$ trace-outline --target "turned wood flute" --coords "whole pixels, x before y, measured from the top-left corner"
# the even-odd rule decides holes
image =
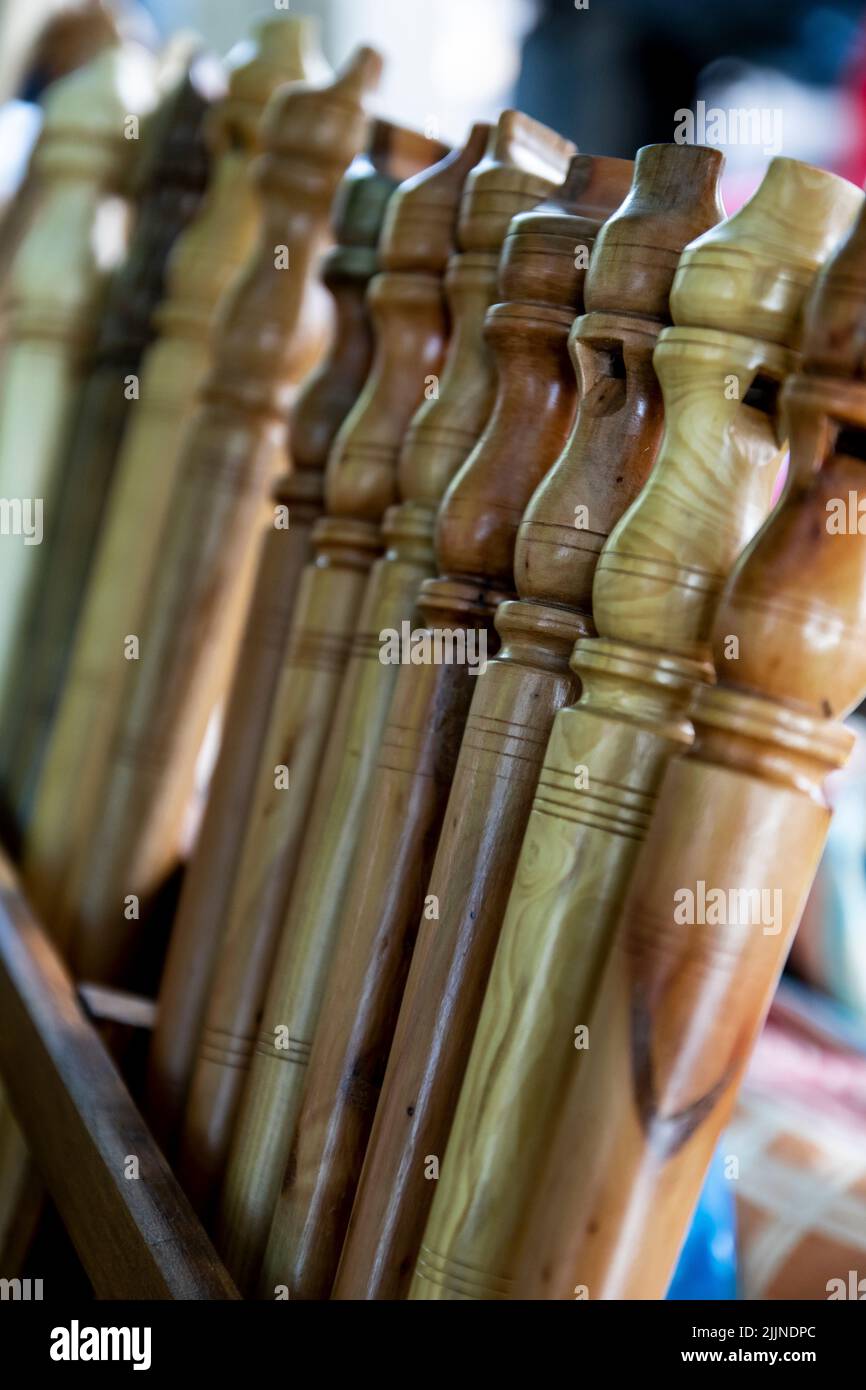
[[[336,724],[329,728],[326,717],[337,701],[343,664],[350,655],[350,643],[371,562],[380,547],[380,516],[393,495],[393,480],[407,428],[433,374],[440,371],[448,324],[443,274],[453,249],[458,206],[466,176],[484,153],[487,127],[474,127],[465,146],[401,186],[389,207],[380,247],[382,272],[369,292],[376,325],[377,357],[369,382],[330,459],[325,484],[330,515],[315,535],[323,558],[310,574],[292,630],[231,905],[229,931],[209,1007],[187,1127],[187,1138],[205,1123],[217,1097],[232,1094],[234,1104],[240,1097],[239,1076],[225,1068],[226,1051],[214,1045],[227,1033],[245,1064],[251,1055],[301,833],[326,744],[330,758]],[[224,1222],[224,1237],[235,1261],[246,1262],[250,1248],[260,1255],[259,1212],[265,1210],[266,1195],[257,1183],[248,1185],[244,1164],[234,1166],[243,1188],[236,1205],[252,1200],[255,1219]],[[412,547],[394,568],[399,583],[411,575],[418,559]],[[290,778],[287,789],[275,785],[274,765],[285,764]],[[461,383],[474,402],[478,381],[474,375]],[[221,1145],[231,1135],[224,1121]],[[309,694],[317,691],[312,719]]]
[[[299,583],[299,572],[309,559],[312,527],[322,508],[324,467],[334,438],[364,384],[372,359],[373,335],[364,295],[377,266],[377,245],[387,202],[420,138],[380,119],[372,122],[366,149],[352,162],[338,190],[333,212],[335,246],[324,258],[320,275],[334,300],[335,320],[328,355],[301,389],[289,422],[290,470],[274,485],[274,521],[265,530],[256,582],[225,715],[220,751],[209,789],[205,815],[184,881],[160,987],[159,1009],[150,1052],[148,1079],[148,1115],[163,1144],[173,1136],[184,1106],[204,1011],[231,899],[232,887],[247,831],[252,829],[252,798]]]
[[[206,54],[194,55],[151,117],[150,146],[136,175],[138,209],[128,253],[109,285],[98,338],[76,408],[69,442],[64,451],[55,514],[45,540],[46,556],[22,628],[16,655],[16,683],[3,710],[0,764],[11,813],[17,825],[24,827],[54,709],[106,500],[125,430],[138,401],[141,358],[155,334],[154,312],[163,292],[166,263],[176,239],[197,212],[210,170],[204,131],[215,99],[223,94],[225,83],[217,63]]]
[[[310,313],[319,324],[321,287],[311,280],[311,271],[327,233],[329,207],[341,176],[364,140],[364,100],[379,77],[380,59],[373,50],[361,48],[330,86],[290,85],[276,92],[267,111],[258,179],[263,198],[263,220],[256,249],[220,306],[212,367],[185,436],[177,486],[162,537],[160,563],[139,620],[121,712],[100,797],[101,818],[70,879],[64,903],[76,968],[90,979],[119,982],[134,966],[141,925],[158,889],[178,862],[183,818],[192,791],[195,764],[209,718],[221,693],[221,677],[240,630],[242,577],[253,570],[258,523],[286,441],[286,414],[292,385],[309,351]]]
[[[141,363],[139,398],[126,432],[101,527],[26,830],[22,867],[27,891],[42,920],[58,934],[61,892],[71,864],[81,855],[100,812],[98,801],[129,664],[117,658],[127,635],[134,632],[161,549],[161,536],[178,475],[184,431],[209,365],[214,307],[253,247],[260,220],[260,201],[248,170],[259,145],[259,127],[266,102],[280,81],[304,78],[310,63],[309,46],[296,20],[274,19],[255,25],[251,38],[230,55],[228,94],[215,111],[210,128],[214,164],[202,210],[176,243],[168,270],[166,294],[154,317],[158,335]]]
[[[305,554],[295,573],[297,605],[286,625],[270,706],[259,730],[259,744],[253,764],[243,833],[237,839],[235,871],[229,876],[221,937],[216,952],[185,1119],[181,1169],[188,1191],[203,1210],[220,1179],[270,964],[279,914],[274,899],[279,890],[279,875],[291,850],[280,837],[285,821],[279,813],[288,797],[299,820],[303,815],[303,777],[313,778],[321,759],[322,714],[339,677],[336,663],[316,659],[315,640],[307,646],[306,635],[322,626],[320,649],[327,650],[341,596],[350,604],[357,582],[352,553],[343,554],[333,572]],[[377,200],[437,162],[443,147],[413,131],[393,126],[380,131],[379,178],[388,186],[377,190]],[[394,392],[395,372],[382,370],[381,354],[371,372],[382,385],[367,395],[368,409],[356,416],[356,428],[362,435],[386,398],[395,414],[393,428],[398,429],[401,392]],[[421,349],[436,353],[445,321],[436,298],[432,323],[426,304],[410,329]],[[407,212],[399,237],[417,244],[418,201],[433,186],[431,173],[404,202]],[[393,366],[408,383],[407,365],[412,363],[408,331],[401,342],[405,353]],[[371,553],[361,548],[356,567],[365,573]],[[407,313],[406,297],[397,293],[396,313]],[[391,241],[379,249],[387,266]],[[275,848],[281,858],[275,871],[272,856]],[[303,743],[303,758],[296,753],[296,743]],[[437,195],[430,193],[435,214]],[[285,768],[287,787],[279,769]],[[298,644],[299,629],[306,637]]]
[[[692,737],[686,713],[695,686],[712,678],[709,641],[716,604],[731,566],[766,514],[781,459],[778,387],[795,361],[803,303],[817,270],[855,214],[863,196],[850,183],[794,160],[775,159],[757,193],[735,216],[707,232],[683,251],[670,294],[673,327],[663,331],[653,357],[665,400],[665,435],[650,479],[602,548],[593,585],[593,614],[599,637],[579,639],[572,659],[582,684],[581,700],[554,720],[410,1294],[414,1298],[509,1297],[523,1209],[535,1183],[563,1091],[579,1061],[592,999],[665,765]]]
[[[137,46],[116,44],[53,86],[46,96],[42,129],[30,162],[22,209],[3,230],[3,250],[12,257],[1,269],[4,296],[0,372],[0,493],[21,511],[0,547],[3,600],[0,616],[0,707],[4,724],[15,704],[27,623],[46,553],[45,537],[56,529],[64,447],[105,301],[108,268],[120,261],[125,235],[117,224],[100,247],[96,227],[113,199],[128,199],[141,122],[155,105],[157,95],[154,59]],[[35,1221],[41,1202],[41,1185],[4,1094],[0,1093],[0,1259],[8,1258],[7,1236],[12,1220]],[[8,841],[18,840],[7,768],[0,778],[0,793]]]
[[[274,1214],[264,1268],[265,1283],[286,1282],[296,1298],[325,1297],[332,1287],[389,1048],[425,892],[437,832],[471,694],[480,675],[453,653],[459,664],[401,665],[366,805],[351,876],[344,892],[339,935],[322,1008],[322,1024],[315,1037],[289,1171]],[[575,155],[563,183],[547,201],[511,219],[500,260],[499,294],[506,302],[579,310],[590,251],[600,224],[626,195],[632,171],[631,162]],[[491,496],[503,490],[508,471],[518,463],[527,494],[546,458],[554,457],[558,433],[541,434],[542,416],[530,410],[527,415],[539,432],[531,450],[505,450],[498,435],[502,474],[490,468]],[[418,601],[423,621],[435,638],[440,614],[426,584]],[[450,634],[476,616],[457,603],[453,620],[443,619]],[[486,524],[486,543],[493,541],[492,513],[483,511],[484,494],[478,487],[473,499]],[[548,380],[543,359],[530,364],[539,394]],[[472,572],[467,544],[462,542],[459,572]],[[495,333],[490,334],[495,352],[502,352]],[[447,530],[447,503],[439,523]],[[483,594],[479,583],[475,603],[476,612]]]
[[[106,263],[118,264],[124,247],[120,230],[97,246],[96,224],[109,199],[126,194],[127,171],[139,120],[156,104],[154,59],[137,45],[119,45],[102,53],[84,68],[58,83],[46,100],[44,127],[32,161],[33,176],[41,188],[40,203],[17,249],[4,291],[7,302],[0,410],[0,495],[18,500],[21,511],[19,534],[0,545],[0,710],[4,715],[14,707],[16,668],[44,554],[42,541],[60,525],[57,512],[65,441],[88,358],[94,347],[106,286]]]
[[[420,580],[433,569],[432,535],[436,503],[486,421],[491,405],[493,358],[481,330],[484,314],[494,293],[495,263],[510,210],[531,205],[551,190],[547,174],[564,155],[564,141],[519,113],[509,110],[500,117],[484,158],[470,174],[458,208],[456,199],[451,232],[461,249],[446,273],[445,288],[451,300],[455,331],[437,393],[422,405],[404,441],[394,480],[404,499],[385,514],[387,551],[372,573],[357,624],[352,657],[341,691],[329,753],[316,796],[313,814],[275,968],[271,996],[294,1021],[293,1036],[312,1038],[337,922],[334,897],[349,868],[360,813],[398,668],[379,662],[380,634],[413,614]],[[237,1275],[247,1283],[256,1273],[291,1134],[287,1116],[297,1114],[308,1045],[292,1051],[293,1067],[272,1071],[273,1057],[256,1055],[224,1192],[223,1217],[231,1263],[236,1239],[244,1242],[245,1271]],[[280,1153],[263,1150],[257,1134],[262,1124],[277,1134]],[[330,844],[337,849],[332,864],[318,852]],[[237,1214],[253,1205],[256,1225]],[[279,1095],[265,1099],[275,1086]]]
[[[564,1092],[524,1222],[524,1236],[515,1266],[517,1296],[535,1298],[663,1298],[712,1154],[732,1109],[751,1050],[762,1025],[820,858],[829,822],[823,779],[847,759],[853,736],[837,722],[866,695],[866,663],[862,635],[866,614],[866,542],[858,521],[866,503],[866,391],[863,380],[866,297],[866,219],[862,214],[850,238],[817,281],[806,317],[803,372],[787,380],[782,403],[791,442],[790,472],[782,500],[734,570],[718,608],[712,639],[718,684],[701,688],[692,710],[695,745],[666,769],[650,831],[640,852],[589,1023],[589,1047]]]
[[[439,913],[422,920],[335,1290],[337,1298],[404,1296],[436,1184],[427,1177],[428,1157],[442,1155],[553,714],[577,691],[567,660],[576,637],[591,633],[591,577],[604,536],[645,479],[655,457],[662,427],[662,398],[652,365],[653,347],[668,314],[668,294],[681,247],[720,216],[717,185],[722,157],[707,150],[658,145],[638,152],[630,191],[596,236],[583,291],[586,309],[573,324],[568,341],[580,388],[576,421],[565,447],[524,510],[514,551],[514,574],[520,601],[501,604],[495,621],[504,645],[477,680],[426,896]],[[587,229],[574,226],[569,245],[579,250]]]

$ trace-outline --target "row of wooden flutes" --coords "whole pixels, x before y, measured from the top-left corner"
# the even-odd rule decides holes
[[[302,18],[266,21],[230,64],[225,91],[197,54],[168,82],[122,45],[54,88],[31,172],[37,196],[5,270],[0,410],[0,784],[28,895],[80,979],[141,990],[166,914],[166,885],[186,855],[207,732],[222,711],[219,750],[171,929],[152,1042],[145,1112],[242,1292],[272,1298],[662,1298],[816,870],[829,816],[822,783],[850,749],[841,719],[866,693],[866,545],[858,521],[866,496],[866,221],[862,193],[839,176],[778,156],[751,201],[726,220],[718,150],[673,143],[643,147],[633,161],[577,153],[571,142],[513,109],[454,149],[368,114],[381,59],[365,48],[331,81]],[[94,231],[120,193],[135,209],[127,255],[106,283]],[[45,538],[20,534],[38,498]],[[126,132],[142,116],[140,155]]]

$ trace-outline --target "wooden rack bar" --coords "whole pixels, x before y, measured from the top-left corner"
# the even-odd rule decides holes
[[[51,942],[28,906],[8,858],[0,851],[0,1070],[25,1139],[99,1299],[238,1299],[238,1294],[155,1143],[98,1036],[81,1009],[73,982]],[[138,1161],[138,1178],[126,1177],[133,1155]]]

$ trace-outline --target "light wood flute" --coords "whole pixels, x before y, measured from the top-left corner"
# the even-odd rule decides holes
[[[639,151],[628,197],[603,226],[594,243],[583,292],[587,309],[570,329],[569,345],[579,384],[578,411],[567,444],[525,509],[515,545],[514,574],[521,601],[501,604],[495,621],[504,645],[478,676],[431,877],[421,889],[439,913],[423,916],[334,1293],[339,1298],[394,1298],[405,1296],[435,1186],[424,1174],[427,1155],[442,1155],[553,714],[577,691],[567,662],[576,636],[591,633],[591,579],[603,537],[643,482],[654,460],[662,425],[661,393],[651,363],[656,338],[668,315],[668,296],[679,253],[685,244],[720,216],[717,186],[722,157],[711,151],[670,145]],[[576,249],[589,250],[591,225],[563,225],[574,261]],[[580,511],[591,506],[593,529],[577,526]],[[533,214],[519,223],[531,235]]]
[[[148,1116],[163,1145],[173,1136],[181,1116],[244,835],[238,831],[250,822],[250,804],[298,587],[300,570],[309,560],[312,526],[323,506],[323,472],[332,442],[367,378],[373,350],[372,328],[365,302],[366,288],[377,267],[376,248],[387,202],[405,166],[407,135],[414,147],[421,139],[378,119],[372,123],[366,151],[354,160],[340,186],[334,208],[334,247],[322,261],[321,277],[334,299],[335,321],[329,354],[301,389],[289,425],[290,469],[274,486],[275,514],[263,537],[258,573],[232,683],[217,762],[210,785],[204,819],[184,881],[160,988],[159,1009],[151,1047],[148,1086]]]
[[[328,515],[314,534],[319,558],[307,575],[292,629],[232,903],[227,942],[211,998],[186,1135],[195,1134],[194,1125],[214,1127],[214,1098],[232,1099],[228,1120],[235,1120],[238,1073],[227,1070],[227,1049],[217,1047],[225,1033],[246,1065],[252,1050],[293,867],[328,730],[370,566],[381,547],[378,523],[393,493],[393,474],[409,421],[424,393],[425,377],[440,369],[447,326],[442,274],[453,246],[457,206],[466,176],[484,150],[485,128],[474,128],[466,147],[400,188],[389,207],[379,253],[383,270],[369,292],[377,334],[377,357],[365,390],[339,437],[325,476]],[[238,1269],[257,1268],[271,1210],[258,1183],[248,1183],[243,1161],[228,1178],[228,1205],[244,1215],[223,1224],[222,1237]],[[288,788],[281,790],[275,773],[282,765],[288,772]],[[411,574],[412,553],[401,566]]]
[[[42,185],[41,203],[17,249],[6,286],[6,340],[3,353],[0,410],[0,494],[13,508],[13,524],[0,539],[0,711],[9,710],[14,697],[17,655],[43,556],[42,541],[54,529],[65,439],[89,354],[93,350],[108,271],[120,262],[125,246],[122,203],[138,120],[153,107],[156,97],[154,59],[142,48],[124,45],[108,49],[85,68],[58,83],[46,101],[44,126],[32,163],[34,179]]]
[[[326,1297],[332,1288],[399,1005],[441,816],[471,694],[480,675],[453,653],[457,666],[436,664],[435,650],[432,664],[401,666],[366,803],[352,874],[344,892],[339,937],[322,1007],[323,1022],[315,1037],[290,1166],[274,1215],[265,1264],[265,1283],[287,1282],[296,1298]],[[500,259],[499,296],[509,302],[579,308],[589,254],[599,225],[626,194],[632,170],[631,162],[575,155],[561,188],[531,211],[515,210]],[[498,444],[501,473],[490,467],[491,501],[510,491],[516,507],[557,447],[557,429],[545,434],[543,412],[530,410],[525,414],[536,435],[526,446],[509,431],[505,450],[493,431],[485,438]],[[498,526],[512,523],[496,519],[480,489],[475,494],[476,511],[490,544]],[[429,585],[424,585],[418,602],[423,618],[435,625],[440,613],[427,610]],[[541,394],[547,382],[543,358],[534,367],[533,390]],[[458,572],[471,572],[472,558],[463,541]],[[456,604],[457,631],[468,622],[464,606]],[[520,480],[509,489],[507,471],[518,466]],[[487,575],[476,587],[476,607],[483,599]],[[477,175],[472,193],[477,197],[483,185]],[[439,523],[447,532],[446,503]],[[496,332],[489,335],[497,352]]]
[[[128,253],[109,285],[98,338],[74,412],[73,426],[63,454],[55,513],[45,541],[45,556],[19,636],[15,683],[3,712],[0,762],[15,823],[24,826],[65,664],[108,491],[124,432],[136,406],[141,357],[155,333],[153,314],[162,295],[167,259],[174,243],[200,205],[209,172],[204,127],[215,99],[224,95],[224,80],[217,61],[200,53],[189,61],[151,117],[148,148],[136,174],[136,216]]]
[[[866,505],[866,388],[863,377],[866,330],[866,221],[862,216],[851,238],[817,283],[806,319],[804,373],[790,378],[782,395],[791,441],[791,469],[782,501],[736,567],[719,605],[712,641],[718,684],[700,689],[693,709],[694,747],[666,769],[650,831],[638,859],[590,1020],[590,1048],[561,1094],[557,1121],[525,1215],[523,1242],[515,1264],[517,1296],[533,1298],[663,1298],[714,1147],[731,1112],[750,1053],[769,1006],[820,857],[829,821],[823,779],[847,759],[852,737],[837,721],[866,695],[866,540],[856,521]]]
[[[421,578],[431,570],[431,533],[435,502],[467,451],[467,440],[479,435],[491,407],[493,363],[481,334],[482,319],[492,294],[493,261],[506,228],[507,208],[535,203],[550,186],[539,172],[539,140],[549,140],[548,132],[516,113],[502,113],[484,158],[465,183],[453,184],[449,223],[442,223],[441,271],[457,241],[462,248],[445,275],[455,331],[438,392],[428,394],[404,439],[400,457],[395,447],[391,489],[381,503],[395,501],[396,486],[410,480],[417,495],[389,512],[388,550],[367,588],[352,657],[332,726],[331,747],[318,789],[310,845],[320,842],[323,821],[327,821],[331,777],[341,793],[342,816],[335,823],[343,857],[335,867],[338,882],[346,871],[345,855],[352,850],[352,825],[345,817],[346,801],[360,801],[395,671],[378,663],[378,632],[410,611]],[[255,1056],[222,1199],[222,1220],[229,1262],[244,1261],[238,1275],[248,1287],[257,1272],[292,1133],[271,1120],[270,1087],[278,1086],[280,1103],[294,1114],[304,1073],[297,1065],[271,1072],[272,1055]],[[331,943],[327,924],[315,923],[313,897],[298,897],[304,923],[321,934],[284,927],[286,958],[279,954],[274,979],[311,981],[292,1036],[311,1039]],[[312,855],[302,863],[311,883],[321,867]],[[356,779],[347,749],[361,752]],[[262,1130],[276,1139],[260,1149]],[[309,1047],[293,1050],[291,1058],[305,1058]],[[416,402],[425,395],[416,373]]]
[[[64,907],[71,920],[75,966],[87,978],[116,981],[133,969],[141,922],[157,891],[179,860],[182,819],[192,791],[196,759],[209,718],[221,695],[219,679],[240,628],[237,591],[244,572],[253,568],[258,522],[286,442],[286,413],[293,383],[309,349],[309,312],[319,313],[321,285],[312,297],[311,269],[327,235],[328,210],[341,176],[364,141],[364,99],[378,80],[381,59],[371,49],[360,49],[333,84],[319,88],[294,83],[275,93],[265,117],[264,152],[257,173],[265,208],[257,247],[220,307],[214,362],[185,435],[177,487],[162,536],[160,562],[135,634],[139,650],[129,678],[100,798],[100,820],[72,876]]]
[[[3,341],[0,368],[0,492],[11,517],[0,540],[0,712],[9,710],[15,695],[17,658],[44,553],[43,544],[54,523],[65,439],[96,333],[109,272],[122,258],[126,237],[124,200],[129,191],[129,169],[134,160],[138,122],[152,110],[157,96],[154,58],[136,45],[111,46],[84,67],[56,83],[46,98],[43,128],[29,165],[27,205],[12,238],[15,248],[11,265],[4,272]],[[41,1186],[5,1096],[0,1094],[0,1261],[7,1258],[7,1239],[15,1221],[35,1221],[41,1202]],[[9,788],[4,778],[0,784],[0,799],[8,810]],[[17,838],[14,822],[3,826],[8,839]]]
[[[803,302],[816,271],[856,213],[863,195],[843,180],[788,159],[776,159],[755,196],[737,215],[701,236],[683,252],[669,299],[675,327],[662,332],[654,357],[666,404],[665,434],[651,478],[601,551],[592,589],[597,639],[579,639],[572,661],[584,687],[580,702],[555,718],[410,1294],[414,1298],[504,1298],[513,1292],[516,1248],[523,1211],[535,1184],[562,1092],[581,1056],[592,998],[665,765],[692,737],[686,714],[694,687],[712,678],[709,643],[716,604],[729,569],[766,514],[780,462],[777,388],[796,358]]]
[[[319,720],[338,675],[313,663],[305,671],[292,634],[300,624],[308,632],[310,587],[309,576],[325,602],[319,613],[326,624],[338,618],[344,574],[349,573],[348,594],[355,588],[351,553],[345,554],[335,576],[323,576],[310,558],[317,500],[322,498],[322,476],[290,474],[278,487],[294,518],[287,533],[274,529],[265,554],[273,572],[275,545],[282,543],[281,574],[263,574],[280,587],[261,600],[289,607],[285,586],[292,581],[299,610],[282,613],[280,646],[273,659],[271,700],[261,712],[256,749],[250,751],[246,806],[232,806],[229,826],[236,842],[234,868],[224,879],[225,897],[217,921],[221,931],[210,952],[214,977],[208,998],[202,996],[195,1045],[199,1052],[196,1076],[185,1125],[188,1141],[182,1164],[184,1180],[195,1202],[203,1209],[222,1173],[233,1118],[253,1040],[279,914],[274,908],[271,845],[284,851],[278,813],[288,796],[277,769],[291,764],[292,794],[298,794],[304,772],[311,779],[320,761],[321,747],[308,723]],[[397,186],[437,160],[443,147],[410,130],[377,122],[378,147],[367,177],[357,180],[355,218],[373,216],[370,231],[383,220],[385,202]],[[289,755],[296,734],[286,709],[303,721],[305,765]],[[367,247],[359,293],[375,268],[376,251]],[[369,565],[370,552],[361,548],[354,559],[364,575]],[[256,718],[256,710],[247,706],[237,712],[245,727]],[[262,620],[261,604],[250,611],[253,633]],[[186,983],[181,977],[184,1015],[188,1015]],[[415,216],[402,231],[415,239]],[[206,1004],[210,1023],[199,1039]],[[306,491],[308,521],[298,503]],[[422,317],[415,328],[422,335],[427,331]],[[197,970],[202,965],[200,948],[196,950]],[[182,941],[180,950],[187,955],[191,947]],[[358,249],[346,246],[344,257]],[[404,373],[405,361],[394,367]]]
[[[263,107],[279,82],[301,78],[317,65],[309,50],[309,31],[296,20],[277,19],[260,24],[229,58],[229,94],[214,112],[211,128],[213,167],[202,212],[178,240],[168,268],[166,294],[154,317],[158,336],[142,360],[138,401],[124,438],[91,567],[57,709],[49,735],[26,832],[23,856],[24,878],[30,900],[46,924],[58,931],[62,887],[72,862],[81,855],[100,812],[98,799],[129,664],[117,659],[127,635],[134,632],[160,549],[162,529],[174,491],[184,430],[209,364],[213,315],[218,300],[253,247],[260,218],[260,202],[248,171],[259,145],[258,132]]]

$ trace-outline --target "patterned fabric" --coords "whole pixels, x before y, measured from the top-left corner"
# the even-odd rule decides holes
[[[749,1299],[826,1299],[831,1296],[866,1299],[866,1039],[841,1016],[829,1015],[826,1006],[785,982],[781,988],[753,1058],[736,1112],[722,1147],[726,1169],[736,1188],[740,1296]]]

